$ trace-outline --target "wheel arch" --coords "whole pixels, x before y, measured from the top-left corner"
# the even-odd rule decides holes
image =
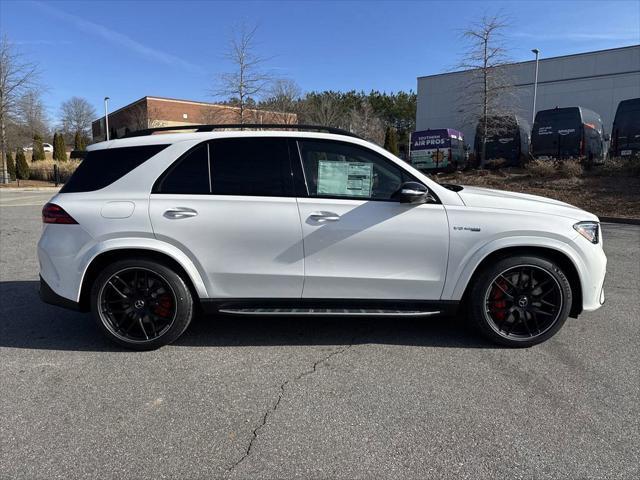
[[[583,308],[582,286],[579,273],[573,259],[565,252],[551,247],[537,246],[508,246],[493,251],[484,256],[474,269],[472,275],[466,283],[461,299],[461,303],[465,303],[468,297],[470,291],[476,279],[483,269],[488,265],[504,258],[521,255],[534,256],[548,259],[558,265],[566,275],[572,290],[572,304],[569,316],[575,318],[582,312]]]
[[[201,277],[193,264],[184,264],[185,260],[180,261],[173,256],[166,252],[150,248],[134,247],[130,248],[113,248],[104,250],[95,255],[91,260],[86,268],[82,279],[78,302],[80,307],[83,311],[89,309],[89,305],[91,290],[93,283],[99,274],[107,265],[116,261],[127,259],[143,259],[155,261],[163,264],[172,269],[182,277],[187,285],[193,296],[194,300],[207,296],[206,289]]]

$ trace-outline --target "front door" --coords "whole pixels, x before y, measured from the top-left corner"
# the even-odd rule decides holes
[[[415,180],[399,166],[370,149],[347,143],[323,140],[301,140],[298,144],[308,196],[298,199],[304,239],[305,271],[303,298],[400,299],[411,300],[440,300],[446,273],[449,237],[447,217],[443,206],[438,203],[415,205],[400,203],[390,198],[403,182]]]
[[[303,250],[299,214],[293,190],[287,140],[279,138],[244,138],[219,139],[200,144],[188,152],[179,160],[156,182],[150,203],[150,215],[155,237],[180,247],[200,268],[212,298],[301,298],[303,282]]]

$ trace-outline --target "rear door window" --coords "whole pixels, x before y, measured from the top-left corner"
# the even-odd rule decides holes
[[[293,181],[289,156],[288,141],[284,138],[275,138],[269,137],[255,138],[240,137],[210,141],[211,175],[212,194],[221,195],[264,196],[293,196]]]
[[[94,191],[104,188],[118,180],[170,145],[166,144],[157,144],[129,147],[102,149],[89,151],[82,162],[60,191],[60,193],[70,193]]]

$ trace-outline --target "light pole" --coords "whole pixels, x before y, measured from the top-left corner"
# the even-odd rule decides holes
[[[539,49],[535,48],[531,50],[535,55],[535,78],[534,83],[533,102],[532,123],[532,127],[535,121],[536,109],[537,89],[538,77],[539,55]]]
[[[105,123],[106,141],[110,140],[109,139],[109,134],[108,113],[108,102],[110,98],[111,97],[106,96],[104,98],[105,119]]]

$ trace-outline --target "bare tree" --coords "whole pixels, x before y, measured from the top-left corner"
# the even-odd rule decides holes
[[[486,148],[487,138],[498,133],[497,129],[501,128],[504,122],[488,120],[515,115],[514,108],[515,103],[514,98],[513,82],[505,73],[504,65],[509,63],[508,53],[504,40],[503,32],[509,25],[506,18],[500,15],[489,16],[485,15],[479,21],[463,31],[462,35],[469,43],[468,49],[457,66],[458,69],[470,70],[470,79],[461,89],[462,95],[458,102],[463,112],[465,123],[479,126],[478,130],[481,145],[480,158],[480,165],[484,165],[486,158]]]
[[[149,128],[149,119],[146,102],[142,101],[127,109],[126,123],[129,128],[133,131],[141,130]]]
[[[7,183],[11,180],[7,174],[6,156],[7,152],[7,141],[6,126],[10,116],[16,112],[17,102],[28,90],[36,85],[38,78],[38,68],[36,64],[25,60],[22,54],[18,52],[5,35],[0,40],[0,154],[1,158],[0,173],[0,183]]]
[[[79,132],[86,138],[91,131],[91,126],[92,122],[96,117],[96,112],[92,105],[84,98],[74,96],[68,100],[62,103],[61,108],[60,115],[63,131],[68,135],[74,135]]]
[[[268,90],[267,97],[260,105],[265,109],[282,115],[273,116],[275,123],[289,124],[293,124],[297,122],[297,116],[300,106],[301,89],[293,80],[287,79],[276,79],[272,84]]]
[[[239,123],[245,123],[247,104],[262,93],[273,77],[262,69],[265,59],[255,53],[255,37],[257,26],[249,28],[245,25],[241,25],[232,38],[225,56],[234,65],[234,71],[220,75],[218,88],[211,92],[215,95],[233,99],[234,103],[238,108]]]
[[[26,136],[31,139],[37,134],[44,136],[49,134],[48,118],[42,97],[42,90],[38,87],[33,87],[28,90],[18,100],[16,104],[16,120],[22,127]]]
[[[362,100],[360,104],[357,108],[353,108],[349,113],[349,119],[350,121],[349,130],[366,139],[380,145],[384,144],[385,133],[384,122],[377,116],[368,100]]]

